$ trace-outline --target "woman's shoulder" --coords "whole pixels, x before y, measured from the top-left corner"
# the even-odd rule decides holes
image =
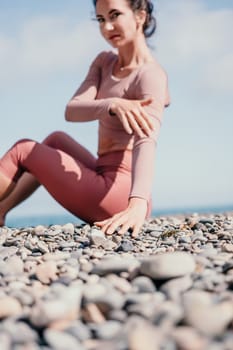
[[[112,51],[100,51],[102,52],[98,53],[95,59],[95,61],[102,65],[109,64],[107,63],[114,61],[112,60],[116,59],[116,54]]]
[[[152,59],[154,60],[149,61],[142,66],[138,72],[135,83],[139,91],[147,91],[155,92],[159,90],[164,90],[165,92],[165,106],[168,106],[170,103],[170,97],[168,85],[168,78],[166,70],[163,67],[156,59]]]
[[[157,59],[153,57],[153,58],[142,66],[138,73],[139,78],[144,75],[149,76],[147,77],[153,79],[156,77],[158,78],[167,80],[167,73],[163,66],[159,63]]]

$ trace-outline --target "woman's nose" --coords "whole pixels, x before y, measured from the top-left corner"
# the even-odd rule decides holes
[[[113,25],[112,22],[108,21],[106,21],[104,27],[104,29],[108,31],[113,29]]]

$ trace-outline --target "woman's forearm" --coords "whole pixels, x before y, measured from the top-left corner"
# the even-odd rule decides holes
[[[73,99],[67,104],[65,112],[65,118],[67,121],[74,122],[80,122],[91,121],[96,120],[107,114],[109,114],[109,108],[111,101],[111,99],[107,99],[87,100],[77,100]]]

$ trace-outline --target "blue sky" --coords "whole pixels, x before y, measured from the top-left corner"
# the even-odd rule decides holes
[[[156,34],[150,41],[155,56],[168,73],[172,105],[166,110],[158,144],[153,189],[153,201],[155,209],[233,205],[233,164],[232,160],[233,144],[232,132],[233,128],[233,47],[232,43],[233,21],[233,1],[213,0],[156,0],[155,4],[158,27]],[[96,154],[97,136],[97,126],[96,122],[83,124],[67,123],[64,119],[65,105],[83,79],[93,58],[102,50],[111,49],[100,36],[97,24],[91,20],[93,13],[92,2],[72,0],[65,2],[61,0],[54,1],[0,0],[0,111],[1,119],[0,138],[0,154],[2,154],[18,139],[28,137],[41,141],[46,135],[55,130],[62,130],[67,132]],[[67,213],[41,188],[34,196],[11,212],[11,217],[28,214]]]

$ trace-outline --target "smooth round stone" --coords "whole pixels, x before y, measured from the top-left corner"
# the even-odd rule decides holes
[[[43,255],[43,260],[48,261],[46,260],[51,260],[56,261],[69,259],[71,255],[69,254],[71,253],[61,252],[58,251],[54,253],[47,253]]]
[[[16,299],[24,306],[31,306],[34,302],[34,296],[28,292],[27,292],[23,290],[12,290],[14,291],[10,291],[10,296]]]
[[[12,297],[8,296],[0,298],[0,306],[1,304],[0,311],[0,319],[3,318],[20,315],[19,314],[22,312],[22,308],[18,300]]]
[[[127,332],[128,336],[128,343],[129,349],[136,350],[143,350],[141,349],[151,350],[160,349],[162,334],[156,327],[146,320],[140,317],[134,316],[128,320],[126,327]]]
[[[74,321],[65,331],[73,336],[77,339],[82,342],[86,340],[91,338],[91,332],[89,328],[83,323],[80,321]]]
[[[66,286],[69,286],[72,282],[73,279],[69,276],[67,275],[62,275],[64,276],[60,276],[54,283],[58,283],[62,284]]]
[[[98,246],[96,247],[102,246],[104,245],[106,240],[107,240],[105,234],[100,230],[94,228],[92,229],[91,230],[89,235],[90,241],[90,243],[93,245]]]
[[[94,284],[84,286],[83,295],[83,302],[86,303],[94,303],[103,306],[109,310],[114,309],[120,309],[124,304],[124,298],[122,294],[113,288],[107,287],[101,284],[94,285]]]
[[[2,265],[1,272],[2,274],[10,276],[17,275],[21,275],[23,272],[24,264],[23,266],[23,261],[17,256],[11,256],[3,262],[0,262],[0,265]]]
[[[34,305],[30,313],[29,319],[32,324],[36,327],[45,327],[52,324],[64,322],[71,321],[75,320],[78,316],[80,310],[80,306],[82,293],[82,289],[80,286],[74,287],[73,286],[65,287],[63,285],[55,284],[53,286],[53,292],[49,295],[47,300],[41,301]]]
[[[130,283],[127,279],[120,277],[114,274],[110,274],[107,276],[107,280],[110,282],[111,286],[118,290],[124,294],[131,292],[132,288],[131,284]]]
[[[111,273],[115,273],[128,272],[134,269],[135,268],[139,267],[140,264],[136,259],[132,258],[120,258],[116,257],[114,258],[101,260],[96,266],[94,266],[91,272],[95,274],[101,275],[105,275]]]
[[[178,349],[187,350],[204,350],[208,349],[208,340],[199,333],[196,329],[186,326],[180,326],[173,329],[171,335],[172,337],[175,341],[178,348]]]
[[[0,331],[0,349],[3,350],[11,350],[11,342],[10,335],[6,332]]]
[[[72,242],[63,241],[65,242],[60,242],[59,244],[59,248],[63,250],[64,252],[65,250],[69,251],[69,248],[73,248],[77,246],[77,243],[75,242],[70,241]]]
[[[208,245],[210,244],[206,244],[206,245],[202,247],[202,253],[201,251],[200,255],[208,258],[214,259],[218,253],[218,250],[214,248],[211,246]]]
[[[29,325],[24,322],[18,321],[20,322],[8,321],[4,323],[4,329],[10,334],[12,343],[17,344],[23,344],[37,342],[38,340],[38,335],[36,331],[32,329]]]
[[[157,230],[159,231],[154,230],[152,231],[150,231],[149,234],[151,237],[158,238],[161,236],[162,232],[162,230]]]
[[[38,250],[42,253],[49,253],[49,249],[47,244],[45,242],[41,241],[40,240],[37,244],[37,246]]]
[[[8,286],[10,289],[11,290],[20,290],[25,288],[25,283],[21,281],[13,281],[9,283]]]
[[[47,228],[41,225],[39,225],[34,228],[34,233],[38,236],[42,236],[46,235],[48,231],[47,232]]]
[[[15,255],[17,253],[18,249],[17,247],[11,246],[9,247],[0,247],[0,259],[5,259]]]
[[[132,242],[128,240],[122,240],[120,245],[119,246],[116,250],[117,252],[121,251],[126,252],[134,250],[134,246]]]
[[[116,309],[114,310],[115,309],[111,310],[110,311],[108,314],[108,318],[109,320],[113,320],[117,321],[122,322],[122,323],[126,321],[128,316],[126,311],[121,309]]]
[[[184,312],[182,306],[178,303],[169,300],[165,300],[162,304],[158,305],[159,306],[155,309],[154,314],[152,319],[154,324],[158,324],[158,325],[163,327],[164,328],[171,329],[172,326],[175,326],[184,319]]]
[[[214,224],[214,220],[210,218],[201,218],[199,221],[199,223],[206,224],[204,225],[208,224],[212,224],[210,225]]]
[[[68,223],[62,226],[62,231],[67,234],[74,235],[75,231],[75,228],[73,224],[72,223]]]
[[[161,286],[160,291],[166,294],[168,298],[174,300],[178,301],[180,299],[181,295],[181,293],[187,290],[192,287],[193,282],[190,276],[191,275],[187,275],[180,277],[171,279],[166,282]]]
[[[101,259],[104,255],[104,251],[96,250],[95,249],[92,253],[92,256],[90,257],[97,259]]]
[[[92,331],[94,331],[96,337],[100,339],[104,339],[107,340],[111,339],[115,337],[119,337],[119,335],[122,329],[122,325],[120,322],[112,320],[108,320],[110,321],[97,325],[92,325],[91,327]]]
[[[136,288],[136,291],[139,293],[153,293],[157,290],[156,289],[155,285],[151,279],[145,276],[138,276],[140,277],[136,277],[131,283],[133,288]]]
[[[66,349],[73,350],[84,350],[83,346],[80,343],[74,336],[65,332],[62,332],[50,329],[46,329],[44,333],[44,337],[48,345],[52,347],[52,349],[61,350],[68,350]]]
[[[55,281],[57,278],[57,266],[55,262],[56,261],[50,260],[41,264],[36,267],[36,276],[41,283],[45,284],[49,284],[51,281]]]
[[[165,279],[177,277],[192,273],[195,269],[195,262],[192,256],[187,253],[183,252],[176,252],[170,253],[160,254],[142,262],[140,269],[141,273],[146,275],[153,279]]]
[[[233,253],[233,244],[229,243],[227,243],[222,246],[222,251],[225,252],[229,253]]]
[[[182,236],[178,239],[178,243],[182,244],[185,243],[189,243],[187,244],[191,243],[191,238],[188,236]]]
[[[195,290],[184,293],[183,300],[185,315],[185,320],[188,324],[207,336],[214,336],[221,335],[225,331],[227,326],[233,321],[233,302],[229,301],[225,301],[215,304],[212,299],[212,295],[210,293]]]

